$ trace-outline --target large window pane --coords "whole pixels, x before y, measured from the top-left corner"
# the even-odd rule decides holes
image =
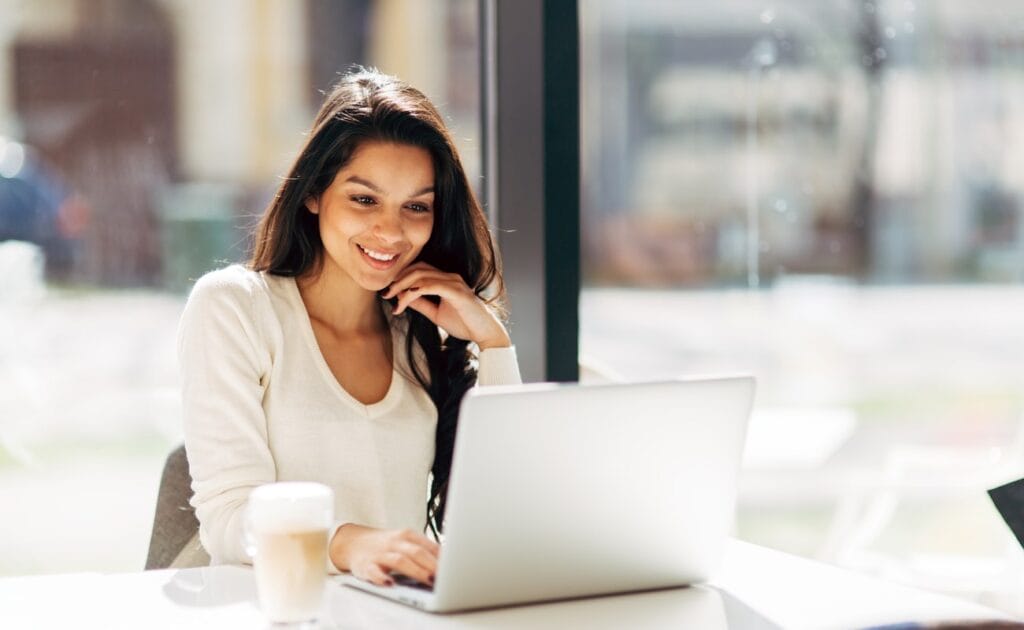
[[[721,371],[753,372],[760,382],[741,489],[738,535],[749,540],[1012,608],[1022,577],[1019,549],[986,498],[984,488],[1024,474],[1024,333],[1016,321],[1024,303],[1024,240],[1020,205],[1024,191],[1018,138],[1024,128],[1024,8],[1013,2],[907,1],[643,2],[603,0],[582,4],[583,274],[581,345],[585,375],[642,378]]]
[[[192,281],[207,270],[246,258],[248,233],[298,149],[326,88],[353,63],[372,65],[411,82],[430,96],[448,118],[474,183],[480,170],[477,4],[474,0],[226,0],[217,2],[129,0],[0,0],[0,461],[0,495],[15,511],[0,522],[0,574],[142,569],[163,459],[181,440],[174,340],[177,320]]]

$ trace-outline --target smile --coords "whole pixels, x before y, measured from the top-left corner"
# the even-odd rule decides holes
[[[387,269],[399,258],[399,253],[390,254],[366,248],[357,244],[357,246],[365,259],[373,267],[377,269]]]
[[[368,256],[374,259],[379,261],[388,262],[396,258],[397,258],[398,254],[388,254],[365,248],[360,245],[359,247],[362,252]]]

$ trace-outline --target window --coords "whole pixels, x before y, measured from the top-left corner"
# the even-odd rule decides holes
[[[210,3],[121,0],[50,0],[0,4],[0,383],[0,493],[19,510],[0,524],[0,574],[140,570],[144,564],[162,461],[182,439],[174,338],[178,318],[191,283],[205,271],[246,258],[248,233],[300,145],[326,88],[353,63],[372,65],[399,76],[426,92],[448,118],[473,181],[480,172],[478,36],[477,3],[472,0],[375,2],[370,0],[323,0]]]
[[[581,345],[585,374],[609,373],[634,379],[729,371],[752,372],[760,382],[741,487],[738,535],[743,539],[1008,607],[1022,575],[1019,550],[983,490],[1018,477],[1024,456],[1024,335],[1016,322],[1023,300],[1024,240],[1020,219],[1023,183],[1017,155],[1024,116],[1019,92],[1024,71],[1024,10],[1009,2],[971,6],[955,1],[771,2],[632,2],[605,0],[581,3],[582,250]]]

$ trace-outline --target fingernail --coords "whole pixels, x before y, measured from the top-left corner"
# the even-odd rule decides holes
[[[388,579],[385,581],[385,585],[390,587],[395,585],[395,583],[393,579]]]

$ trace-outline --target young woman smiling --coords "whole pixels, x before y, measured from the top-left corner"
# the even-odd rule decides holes
[[[325,100],[306,143],[256,230],[254,254],[247,267],[235,265],[203,276],[192,291],[179,327],[179,357],[183,380],[184,430],[202,544],[214,563],[248,562],[242,543],[243,515],[251,489],[269,482],[289,480],[319,481],[334,488],[337,525],[330,531],[330,570],[345,570],[380,585],[390,584],[396,572],[430,584],[440,548],[425,532],[441,529],[459,402],[470,386],[520,382],[514,349],[500,317],[503,292],[499,264],[487,225],[441,116],[424,95],[392,77],[364,70],[345,76]]]

